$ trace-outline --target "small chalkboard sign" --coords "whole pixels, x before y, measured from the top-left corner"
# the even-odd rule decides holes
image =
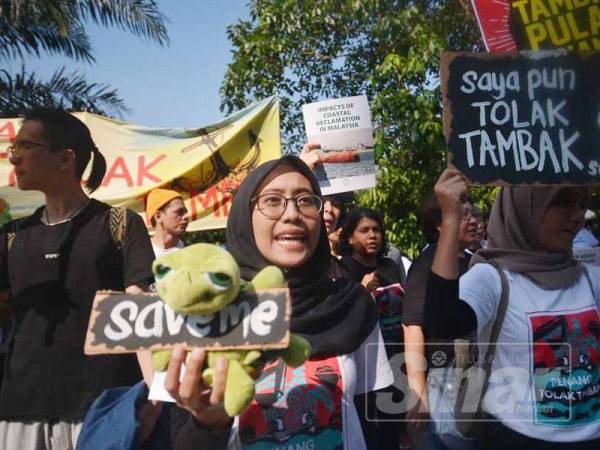
[[[231,304],[224,309],[211,315],[201,316],[181,315],[176,313],[156,295],[146,294],[128,294],[121,292],[99,291],[95,297],[85,342],[84,354],[127,353],[145,349],[154,350],[171,348],[178,344],[184,344],[188,349],[198,347],[223,350],[232,349],[274,349],[287,347],[289,340],[289,321],[291,312],[289,290],[284,288],[277,288],[249,293],[243,293]]]
[[[449,161],[466,175],[471,184],[507,185],[534,184],[600,184],[600,53],[577,54],[560,51],[544,52],[482,54],[478,53],[447,52],[442,55],[441,66],[444,129],[449,151]]]

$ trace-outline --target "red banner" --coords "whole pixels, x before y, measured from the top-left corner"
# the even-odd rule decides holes
[[[562,48],[574,51],[591,51],[600,49],[600,0],[472,0],[473,5],[488,52],[497,52],[523,50],[542,50]]]
[[[511,33],[509,24],[510,8],[510,0],[473,0],[473,5],[487,50],[491,52],[510,51],[517,50],[517,45]]]

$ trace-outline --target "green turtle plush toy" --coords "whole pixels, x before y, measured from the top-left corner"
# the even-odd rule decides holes
[[[156,259],[153,264],[157,291],[161,298],[173,311],[185,315],[206,315],[214,313],[224,308],[236,299],[239,293],[268,288],[282,287],[285,282],[282,271],[274,266],[267,266],[262,270],[248,283],[243,283],[240,279],[239,267],[230,253],[216,245],[210,244],[195,244]],[[240,414],[251,403],[255,392],[253,376],[257,375],[263,364],[280,356],[288,366],[297,367],[303,364],[310,354],[310,344],[298,335],[290,334],[289,345],[286,349],[275,351],[243,350],[211,351],[207,352],[207,368],[202,372],[203,382],[208,386],[212,385],[212,379],[216,362],[219,357],[225,357],[229,362],[224,397],[224,406],[228,415],[232,417]],[[161,371],[166,369],[171,354],[170,350],[152,352],[154,368]]]

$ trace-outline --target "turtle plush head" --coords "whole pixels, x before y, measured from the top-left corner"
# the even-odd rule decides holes
[[[192,245],[156,259],[153,264],[153,268],[158,294],[173,310],[183,314],[196,315],[207,315],[222,309],[236,298],[240,289],[240,273],[238,265],[229,252],[215,245],[202,243]]]

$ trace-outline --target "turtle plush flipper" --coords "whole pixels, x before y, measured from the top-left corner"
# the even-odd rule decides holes
[[[295,368],[301,366],[310,356],[311,348],[309,342],[305,339],[298,335],[290,333],[289,344],[287,348],[282,351],[281,357],[288,366]]]
[[[159,350],[152,352],[152,359],[153,365],[156,371],[165,371],[167,368],[171,356],[172,350]]]
[[[228,371],[224,396],[224,406],[225,410],[230,417],[236,416],[243,412],[249,405],[254,397],[255,389],[254,381],[250,375],[243,368],[239,361],[235,360],[229,360]]]
[[[250,284],[246,286],[246,290],[255,290],[266,289],[283,286],[285,283],[285,279],[282,271],[278,268],[274,266],[268,266],[264,268],[253,277]]]

